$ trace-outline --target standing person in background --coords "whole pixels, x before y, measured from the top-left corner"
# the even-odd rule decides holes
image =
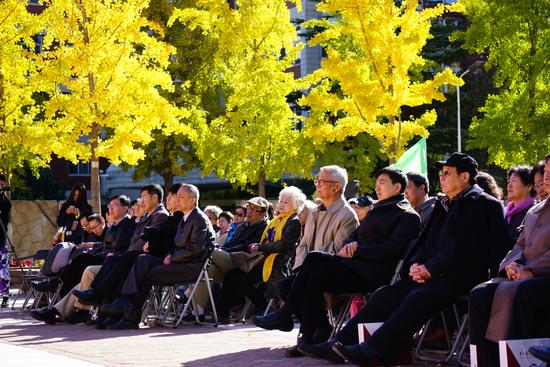
[[[79,244],[82,233],[82,230],[79,225],[78,218],[81,215],[87,215],[92,213],[92,207],[87,201],[87,191],[84,184],[78,183],[73,188],[67,200],[62,205],[59,211],[57,219],[57,226],[62,227],[65,234],[64,241]]]
[[[508,203],[506,207],[506,221],[508,225],[508,230],[511,237],[515,243],[519,235],[518,228],[522,223],[527,212],[534,204],[534,199],[531,195],[533,191],[533,185],[531,171],[531,167],[523,165],[523,166],[511,167],[508,172],[508,183],[507,187],[508,199]]]
[[[7,234],[3,229],[7,230],[10,219],[11,208],[12,204],[8,197],[6,196],[6,192],[8,189],[6,185],[6,177],[2,174],[0,174],[0,219],[4,227],[0,227],[0,295],[2,298],[1,308],[7,307],[9,298],[10,281],[9,266],[9,250],[7,242]]]

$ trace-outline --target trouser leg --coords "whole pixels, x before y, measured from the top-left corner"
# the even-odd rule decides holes
[[[367,341],[368,346],[376,351],[387,361],[391,361],[395,356],[412,338],[415,333],[429,320],[443,309],[452,303],[456,296],[453,284],[443,279],[436,279],[415,287],[409,292],[384,322],[379,329],[374,332]]]
[[[88,266],[85,270],[81,278],[81,281],[78,288],[82,291],[90,289],[92,283],[97,275],[100,271],[102,267],[101,265],[97,265],[93,266]],[[92,306],[82,304],[76,299],[74,303],[74,306],[79,309],[86,310],[90,310]]]
[[[498,344],[485,338],[490,317],[493,299],[499,283],[482,283],[474,288],[470,293],[469,298],[469,332],[470,344],[475,345],[478,363],[479,366],[498,366]]]
[[[513,338],[521,339],[530,338],[541,338],[550,336],[550,314],[548,311],[550,308],[550,277],[536,278],[523,281],[519,284],[514,301],[514,310],[512,326],[512,334]]]
[[[137,295],[140,291],[144,284],[149,271],[154,267],[158,266],[163,264],[163,259],[154,256],[143,254],[139,256],[129,272],[123,287],[121,291],[121,295]]]

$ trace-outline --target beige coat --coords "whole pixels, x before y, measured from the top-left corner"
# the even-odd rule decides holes
[[[358,227],[359,223],[356,213],[342,196],[327,207],[321,204],[309,212],[302,238],[296,250],[296,254],[293,269],[300,267],[308,253],[312,251],[321,251],[335,254],[341,249],[345,240],[349,238],[351,233]]]
[[[546,199],[533,207],[528,211],[524,219],[524,227],[514,247],[507,255],[500,265],[500,271],[503,271],[507,265],[514,261],[518,262],[523,264],[525,269],[532,270],[534,277],[550,276],[550,200]],[[499,283],[493,302],[492,306],[490,319],[486,335],[487,339],[497,342],[508,338],[513,315],[513,301],[518,285],[523,281],[511,281],[506,278],[496,278],[491,281]]]

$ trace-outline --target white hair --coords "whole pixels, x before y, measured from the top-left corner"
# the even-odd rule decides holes
[[[342,191],[344,191],[348,182],[348,176],[347,171],[346,169],[336,165],[328,165],[330,166],[325,166],[320,168],[320,172],[323,171],[330,173],[333,178],[340,183]]]
[[[199,206],[198,205],[200,194],[198,189],[195,185],[183,183],[180,189],[184,189],[195,197],[196,201],[195,206]]]
[[[207,214],[210,212],[216,216],[218,219],[219,215],[224,211],[221,208],[215,205],[208,205],[210,206],[206,206],[203,211]]]
[[[289,186],[282,189],[279,194],[279,199],[284,196],[290,197],[291,204],[294,210],[299,213],[302,211],[306,198],[305,194],[298,188],[294,186]]]

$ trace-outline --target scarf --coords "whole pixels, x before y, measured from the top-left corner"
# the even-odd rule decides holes
[[[508,224],[509,224],[513,215],[533,205],[534,201],[534,197],[530,197],[520,202],[517,206],[516,204],[515,206],[513,202],[508,203],[507,207],[506,208],[506,220]]]
[[[269,242],[274,242],[280,240],[282,236],[284,226],[290,217],[295,214],[295,212],[291,212],[286,214],[280,214],[273,219],[269,223],[262,234],[260,243]],[[270,253],[267,257],[264,263],[262,271],[262,278],[264,283],[267,282],[271,274],[275,258],[279,253]]]

